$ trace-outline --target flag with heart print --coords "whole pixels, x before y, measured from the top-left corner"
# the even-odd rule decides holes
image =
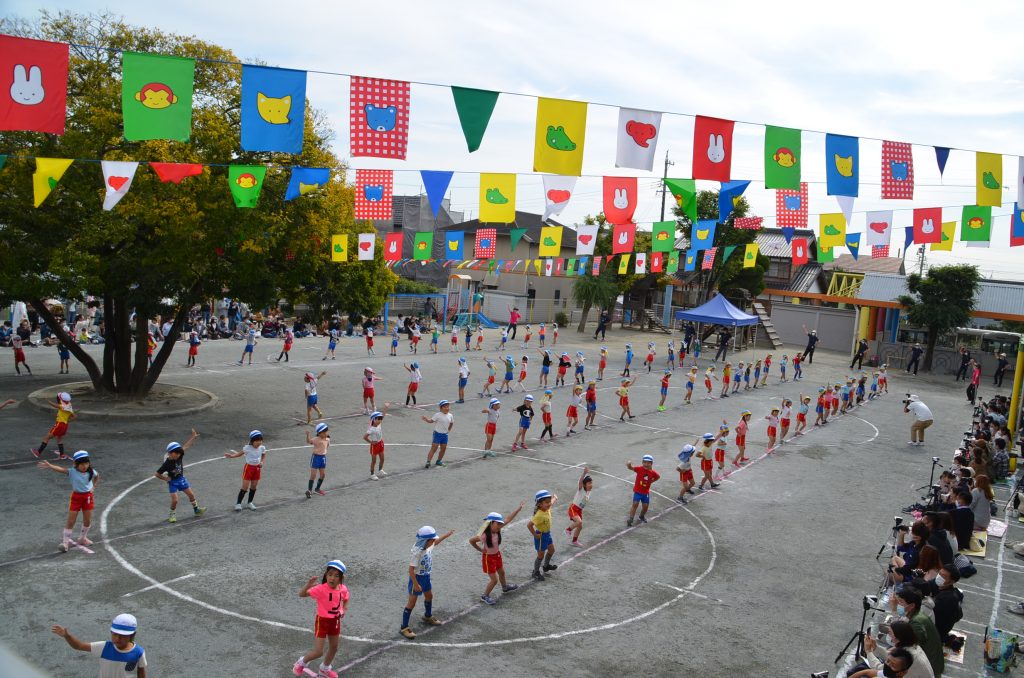
[[[102,209],[109,212],[129,191],[139,164],[138,162],[110,161],[102,161],[101,163],[106,193],[104,199]]]
[[[914,171],[912,149],[911,144],[903,142],[883,141],[881,156],[881,195],[882,199],[897,199],[912,200],[914,195]]]
[[[362,261],[373,260],[374,256],[376,233],[362,233],[358,234],[358,260]]]
[[[792,264],[795,266],[800,266],[806,264],[808,261],[808,246],[807,239],[802,237],[794,237],[791,242],[792,256]]]
[[[652,170],[658,134],[661,126],[662,113],[620,107],[617,131],[616,167],[637,169],[648,171]]]
[[[576,254],[586,256],[593,255],[597,237],[598,229],[598,225],[581,225],[576,228]]]
[[[641,252],[636,254],[635,261],[635,274],[646,274],[647,260],[647,253]]]
[[[913,214],[913,228],[914,238],[913,242],[916,244],[929,244],[942,242],[942,207],[936,208],[922,208],[914,209]]]
[[[885,245],[889,245],[890,241],[893,219],[893,211],[868,211],[866,217],[866,240],[865,244],[872,247]]]
[[[543,185],[545,205],[542,221],[547,222],[550,217],[559,216],[569,203],[578,177],[567,176],[543,175]]]
[[[605,176],[603,180],[603,211],[608,222],[616,225],[631,223],[637,206],[638,193],[636,177],[611,177]]]

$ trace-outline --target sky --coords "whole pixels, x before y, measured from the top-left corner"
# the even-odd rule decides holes
[[[244,3],[136,0],[126,3],[5,0],[5,16],[36,17],[39,10],[112,11],[130,23],[197,37],[229,49],[243,62],[261,60],[268,65],[412,81],[409,146],[406,161],[348,157],[348,77],[310,73],[306,93],[312,105],[326,113],[335,131],[334,150],[354,168],[395,170],[395,195],[422,193],[419,169],[456,171],[449,193],[453,209],[478,215],[478,172],[518,173],[517,209],[543,212],[542,182],[531,170],[537,95],[589,102],[583,172],[561,221],[570,225],[602,210],[601,176],[638,175],[641,200],[635,218],[642,228],[661,218],[660,177],[667,152],[670,178],[691,176],[694,114],[737,120],[731,178],[754,180],[745,195],[756,214],[775,225],[775,191],[763,188],[763,124],[803,129],[803,179],[809,182],[810,226],[817,227],[817,214],[840,211],[834,198],[825,195],[824,132],[861,136],[862,183],[849,232],[864,232],[866,210],[895,209],[892,253],[896,254],[915,207],[944,207],[943,221],[959,220],[961,205],[974,203],[974,150],[1004,154],[1004,205],[994,209],[992,244],[987,250],[956,244],[952,253],[927,253],[927,264],[976,263],[986,277],[1024,280],[1024,248],[1009,249],[1010,216],[1016,195],[1019,155],[1024,155],[1024,53],[1017,39],[1024,17],[1024,3],[1002,0],[971,4],[939,0],[926,4],[865,1],[849,7],[819,2],[606,2],[473,1],[360,3],[307,0],[297,5],[251,0]],[[615,130],[619,106],[664,112],[653,173],[615,168]],[[468,154],[448,85],[502,91],[480,150]],[[915,201],[880,200],[880,139],[914,143]],[[932,146],[955,148],[941,178]],[[717,189],[717,183],[698,181],[698,188]]]

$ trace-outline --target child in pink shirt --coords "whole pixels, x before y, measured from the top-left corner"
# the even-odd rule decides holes
[[[337,678],[337,673],[332,668],[331,663],[338,650],[341,631],[341,621],[347,610],[350,594],[343,581],[347,569],[341,560],[330,560],[327,565],[320,584],[316,584],[316,576],[312,577],[300,591],[298,596],[313,598],[317,603],[317,611],[314,630],[315,636],[314,649],[299,658],[293,667],[294,675],[301,676],[308,671],[307,663],[323,656],[318,675],[330,678]],[[325,639],[327,646],[326,654],[324,651]]]

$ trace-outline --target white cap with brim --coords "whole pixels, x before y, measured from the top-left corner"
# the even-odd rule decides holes
[[[486,516],[485,520],[491,522],[496,522],[502,524],[506,523],[501,513],[491,512]]]
[[[347,571],[345,564],[341,561],[337,559],[328,562],[326,567],[329,569],[334,569],[338,570],[341,574],[345,574]]]
[[[74,462],[85,461],[89,460],[90,456],[88,452],[84,450],[80,450],[75,452],[72,458]]]
[[[130,614],[124,613],[116,616],[113,620],[109,631],[114,634],[130,636],[137,632],[138,623],[136,617]]]

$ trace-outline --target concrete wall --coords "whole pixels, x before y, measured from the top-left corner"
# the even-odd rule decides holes
[[[803,324],[809,329],[816,329],[819,337],[818,347],[826,350],[851,351],[855,329],[855,310],[805,305],[800,305],[776,302],[772,304],[771,319],[781,339],[787,344],[806,346],[806,335],[803,330]]]

